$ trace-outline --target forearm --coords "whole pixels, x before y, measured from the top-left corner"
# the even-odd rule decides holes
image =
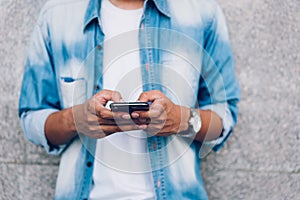
[[[53,145],[62,145],[67,143],[77,135],[77,133],[73,115],[72,108],[68,108],[51,114],[47,119],[45,125],[45,134],[48,141],[50,143]]]
[[[57,145],[66,144],[80,133],[88,137],[98,139],[117,132],[123,131],[138,130],[139,126],[131,123],[131,119],[127,119],[127,120],[123,118],[123,113],[121,112],[117,114],[104,107],[108,101],[114,101],[119,102],[122,98],[119,92],[107,90],[102,90],[96,94],[91,98],[82,104],[76,105],[71,108],[65,109],[61,111],[53,113],[48,117],[45,123],[45,134],[48,141],[50,143],[53,145]],[[117,124],[115,120],[119,122],[124,122],[121,124]]]
[[[208,141],[216,139],[221,135],[223,128],[223,126],[221,118],[214,112],[210,110],[199,110],[201,121],[202,125],[200,130],[196,135],[195,140],[200,141]]]

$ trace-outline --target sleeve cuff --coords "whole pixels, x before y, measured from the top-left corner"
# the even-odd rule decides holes
[[[57,155],[61,153],[66,145],[61,145],[53,147],[54,146],[49,145],[49,144],[46,138],[44,129],[45,123],[49,115],[60,110],[55,109],[44,109],[42,110],[34,111],[30,111],[22,113],[21,118],[21,125],[27,139],[34,144],[42,146],[46,151],[48,154]]]
[[[218,151],[223,146],[230,135],[232,131],[234,123],[233,124],[233,119],[227,103],[221,103],[217,104],[214,104],[201,107],[200,106],[200,110],[210,110],[214,112],[221,118],[223,126],[223,129],[221,134],[220,137],[214,140],[210,141],[203,141],[199,155],[201,157],[202,157],[206,156],[211,150]]]

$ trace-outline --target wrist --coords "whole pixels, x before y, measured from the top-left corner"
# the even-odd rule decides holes
[[[52,113],[47,119],[45,125],[45,135],[47,139],[49,144],[54,145],[62,145],[67,143],[77,135],[76,129],[74,129],[75,125],[72,121],[73,120],[72,113],[72,108],[68,108],[57,112]]]
[[[190,109],[187,107],[183,106],[179,106],[181,114],[180,112],[180,116],[181,116],[180,124],[178,132],[184,132],[188,130],[189,126],[190,113]]]
[[[198,109],[192,108],[190,110],[189,127],[189,131],[196,133],[194,134],[196,135],[199,131],[200,133],[201,126],[202,128],[202,123],[201,116]]]
[[[67,132],[73,133],[71,134],[77,135],[76,120],[75,115],[73,114],[78,113],[75,111],[79,109],[78,105],[76,106],[75,106],[65,109],[63,115],[63,119],[65,126],[66,129],[70,131]]]
[[[189,114],[187,125],[187,129],[180,134],[180,136],[188,138],[195,138],[198,133],[199,133],[202,126],[202,123],[199,111],[197,110],[199,109],[192,108],[188,108]]]

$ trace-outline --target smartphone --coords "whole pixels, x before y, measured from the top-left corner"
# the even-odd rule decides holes
[[[135,111],[148,111],[149,109],[149,103],[145,102],[115,102],[110,104],[110,107],[113,112],[126,112],[131,113]]]

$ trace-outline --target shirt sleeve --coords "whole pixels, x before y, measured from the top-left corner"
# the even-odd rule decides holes
[[[234,124],[231,113],[228,107],[228,103],[219,103],[221,104],[209,105],[200,108],[200,110],[210,110],[214,112],[220,117],[222,121],[223,129],[221,134],[220,137],[214,140],[208,141],[204,141],[202,144],[199,157],[205,157],[211,150],[215,150],[216,151],[221,148],[224,144],[225,140],[230,136],[232,129],[233,131]]]
[[[42,12],[31,36],[24,72],[19,102],[19,115],[24,132],[28,139],[35,144],[43,146],[48,153],[55,154],[60,153],[60,147],[54,148],[48,145],[44,131],[45,122],[50,114],[61,109],[60,100],[57,85],[57,81],[55,69],[54,69],[50,36],[49,31],[44,14]]]
[[[221,148],[230,136],[237,121],[238,108],[237,104],[240,97],[240,92],[238,82],[234,70],[234,60],[225,19],[220,7],[216,3],[214,13],[208,21],[207,25],[204,32],[204,39],[202,65],[201,75],[199,84],[198,99],[199,109],[209,109],[217,113],[221,117],[223,124],[223,131],[221,137],[209,143],[204,142],[202,146],[208,145],[212,149],[216,151]]]
[[[49,154],[57,155],[60,154],[65,147],[67,145],[52,146],[54,145],[49,144],[46,138],[44,130],[46,120],[47,120],[48,116],[52,114],[53,113],[59,111],[56,109],[42,109],[44,110],[23,112],[21,116],[21,125],[24,133],[27,139],[34,144],[42,146],[46,151]]]

